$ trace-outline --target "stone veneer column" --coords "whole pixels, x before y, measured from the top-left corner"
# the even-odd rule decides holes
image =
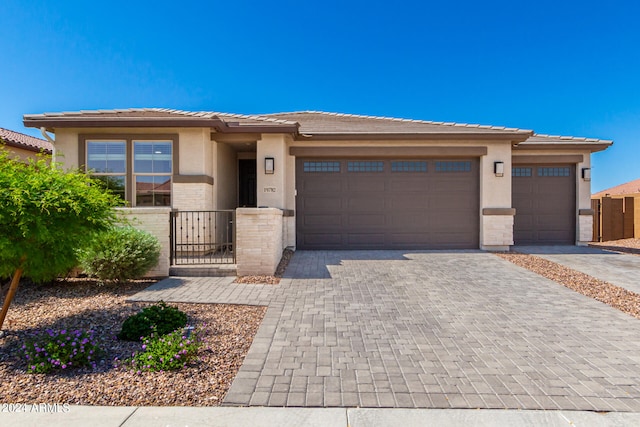
[[[271,208],[237,208],[236,213],[236,240],[235,244],[237,271],[238,276],[253,275],[273,275],[281,258],[283,248],[283,215],[281,209]]]
[[[593,235],[593,211],[589,209],[581,210],[578,218],[578,226],[576,244],[580,246],[585,246],[592,241]]]
[[[509,250],[509,246],[513,245],[513,229],[515,209],[511,208],[484,208],[482,214],[482,234],[481,249],[485,250],[500,251],[504,251]]]

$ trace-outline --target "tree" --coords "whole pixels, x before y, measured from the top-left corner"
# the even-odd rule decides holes
[[[79,171],[64,171],[58,164],[50,165],[50,159],[44,156],[22,163],[9,157],[8,151],[0,147],[0,278],[12,277],[0,316],[0,329],[23,274],[35,281],[47,281],[67,272],[76,265],[76,249],[88,243],[95,232],[105,230],[116,222],[117,218],[114,207],[122,203],[119,198],[95,183],[90,177]]]

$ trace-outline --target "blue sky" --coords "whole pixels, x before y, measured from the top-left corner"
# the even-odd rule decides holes
[[[593,192],[640,177],[640,2],[632,1],[456,1],[245,1],[74,1],[2,0],[0,4],[0,95],[0,126],[36,135],[22,126],[22,114],[102,108],[154,107],[247,113],[314,110],[520,127],[542,133],[614,139],[614,147],[593,156]]]

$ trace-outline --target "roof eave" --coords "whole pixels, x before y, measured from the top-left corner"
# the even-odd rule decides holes
[[[600,143],[534,143],[518,144],[513,147],[513,151],[526,150],[543,150],[547,149],[554,150],[586,150],[592,152],[597,152],[602,151],[610,147],[613,143],[609,141],[604,141]]]
[[[467,139],[480,140],[500,140],[509,141],[513,143],[519,143],[528,139],[532,134],[532,132],[459,132],[453,133],[449,132],[409,133],[328,133],[330,132],[316,133],[301,131],[299,136],[295,139],[307,141],[314,140],[318,141],[337,140],[422,140],[426,139],[431,140],[463,140]]]
[[[29,145],[20,143],[5,139],[0,139],[0,144],[4,144],[4,145],[16,148],[22,149],[36,153],[45,152],[43,153],[51,154],[52,152],[51,150],[44,148]]]
[[[204,127],[211,128],[220,133],[241,133],[245,132],[272,133],[297,133],[297,126],[286,124],[250,124],[228,123],[218,118],[166,117],[159,118],[147,117],[103,117],[99,118],[93,117],[89,118],[69,117],[41,117],[25,116],[23,122],[26,127],[40,128],[45,127],[48,131],[55,132],[55,128],[104,128],[115,127],[130,128],[134,127],[141,128],[174,127]]]

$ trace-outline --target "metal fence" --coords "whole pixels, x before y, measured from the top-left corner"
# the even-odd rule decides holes
[[[217,210],[215,211],[172,211],[171,216],[171,265],[208,264],[235,264],[234,244],[235,240],[235,210]]]

